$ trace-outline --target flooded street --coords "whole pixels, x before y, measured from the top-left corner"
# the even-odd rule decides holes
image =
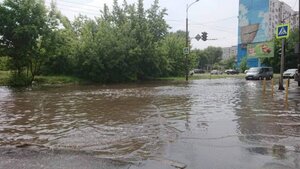
[[[131,163],[129,167],[125,164],[126,168],[160,168],[217,169],[279,169],[300,168],[300,90],[292,80],[288,100],[285,102],[285,91],[278,91],[276,84],[272,95],[270,80],[267,83],[266,92],[263,92],[262,81],[246,81],[242,79],[227,78],[229,79],[201,80],[195,80],[188,83],[154,82],[153,83],[99,86],[80,86],[46,87],[35,89],[14,90],[4,87],[0,87],[0,148],[16,147],[31,147],[48,148],[60,152],[81,152],[93,157],[118,160]],[[6,153],[2,153],[2,159],[9,159]],[[0,167],[11,165],[0,161]]]

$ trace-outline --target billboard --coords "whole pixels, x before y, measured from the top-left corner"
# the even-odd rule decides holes
[[[269,31],[268,27],[269,17],[269,0],[239,0],[239,16],[238,39],[238,57],[237,59],[239,64],[241,60],[245,57],[249,57],[251,59],[250,67],[255,66],[260,66],[259,58],[266,57],[272,57],[273,51],[273,46],[270,41],[273,37],[269,37]],[[271,53],[264,53],[259,49],[259,45],[264,45],[260,43],[264,43],[271,49]],[[247,53],[251,51],[253,53]]]
[[[264,42],[249,44],[247,46],[247,57],[250,58],[264,58],[273,57],[274,55],[274,45],[273,41],[268,41],[270,42]]]
[[[240,0],[239,9],[239,44],[248,44],[250,43],[261,42],[270,40],[270,37],[268,37],[268,31],[269,9],[269,0]]]

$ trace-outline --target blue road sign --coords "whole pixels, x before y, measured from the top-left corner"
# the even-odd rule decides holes
[[[280,24],[282,25],[278,25],[276,28],[276,37],[277,39],[288,38],[289,34],[290,27],[289,24]]]

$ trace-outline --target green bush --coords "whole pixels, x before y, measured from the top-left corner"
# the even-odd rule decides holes
[[[0,71],[8,71],[9,69],[9,65],[8,67],[9,63],[9,59],[10,61],[9,57],[1,57],[0,55]]]
[[[28,77],[23,73],[20,74],[14,73],[13,72],[9,78],[8,83],[9,86],[16,87],[27,86],[31,85],[31,78]]]

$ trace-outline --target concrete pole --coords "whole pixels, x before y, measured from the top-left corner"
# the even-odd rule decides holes
[[[189,39],[188,24],[188,7],[187,5],[187,9],[186,22],[186,47],[187,47],[189,51],[188,52],[185,56],[185,65],[186,71],[185,69],[186,76],[185,74],[186,78],[186,81],[188,81],[189,70],[188,57],[188,53],[190,52],[189,47]]]
[[[281,57],[281,61],[280,74],[279,86],[278,90],[284,90],[283,81],[284,64],[284,59],[285,55],[284,57],[285,51],[285,38],[283,38],[282,41]]]

